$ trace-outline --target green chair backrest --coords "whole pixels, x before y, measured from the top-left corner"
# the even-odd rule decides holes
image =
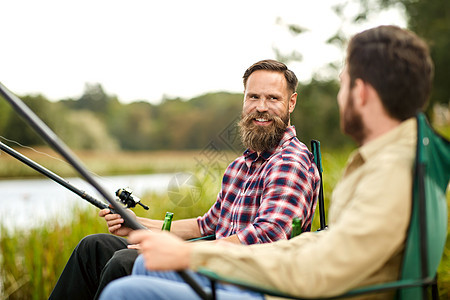
[[[424,115],[421,113],[417,115],[418,135],[413,190],[413,200],[411,218],[401,274],[401,280],[413,280],[432,281],[435,277],[445,246],[447,234],[448,214],[447,210],[446,191],[450,176],[450,146],[449,142],[434,132],[428,123]],[[402,289],[397,292],[397,299],[425,299],[426,290],[421,286],[412,288]]]
[[[320,178],[320,187],[318,201],[317,205],[319,206],[319,216],[320,226],[319,230],[321,230],[326,229],[327,225],[326,224],[326,220],[324,202],[323,179],[322,157],[321,156],[320,142],[317,140],[311,140],[311,150],[314,156],[314,161],[318,169]]]

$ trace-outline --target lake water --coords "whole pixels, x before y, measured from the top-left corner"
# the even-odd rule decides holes
[[[79,207],[94,206],[88,202],[59,184],[49,179],[21,179],[19,180],[0,180],[0,222],[5,225],[8,229],[32,227],[38,225],[47,219],[57,216],[57,218],[63,220],[71,216],[71,210],[76,203]],[[168,184],[175,174],[154,174],[150,175],[140,175],[120,176],[102,177],[98,179],[102,185],[114,195],[116,189],[129,187],[137,197],[152,191],[159,193],[163,193],[167,192]],[[65,178],[70,184],[99,200],[105,203],[107,202],[86,182],[82,179],[78,178]],[[137,209],[144,209],[140,207]]]

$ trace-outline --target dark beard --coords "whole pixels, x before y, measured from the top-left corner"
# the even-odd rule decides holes
[[[250,149],[259,153],[269,150],[277,146],[283,136],[289,121],[289,112],[282,118],[265,113],[258,113],[254,113],[243,116],[238,124],[242,143],[245,147]],[[253,123],[254,118],[262,118],[273,121],[271,125],[267,126],[260,126]]]
[[[341,118],[341,125],[343,132],[350,136],[356,141],[358,145],[361,145],[365,137],[365,131],[362,119],[361,114],[356,112],[354,108],[354,101],[353,96],[349,95],[346,106],[344,110],[343,116]]]

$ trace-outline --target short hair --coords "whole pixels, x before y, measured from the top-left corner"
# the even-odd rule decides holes
[[[377,92],[388,114],[392,117],[402,121],[415,115],[420,111],[424,109],[430,96],[434,71],[433,63],[430,56],[428,47],[425,42],[412,32],[395,26],[380,26],[362,32],[356,35],[350,40],[347,52],[347,65],[350,78],[350,87],[353,87],[357,78],[372,85]]]
[[[258,70],[265,70],[279,72],[283,74],[287,82],[287,89],[293,93],[296,92],[297,87],[298,83],[298,80],[294,72],[288,69],[284,63],[274,60],[262,60],[255,63],[246,70],[243,76],[243,80],[244,88],[246,88],[247,81],[250,75],[254,72]]]

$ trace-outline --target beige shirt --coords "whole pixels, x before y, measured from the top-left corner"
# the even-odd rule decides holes
[[[269,244],[246,246],[224,244],[220,246],[204,243],[195,244],[191,257],[191,266],[195,270],[202,266],[222,275],[272,288],[301,297],[312,297],[336,295],[360,286],[398,279],[411,208],[412,173],[416,141],[416,119],[409,119],[387,133],[356,150],[350,157],[341,180],[334,190],[328,218],[329,227],[326,231],[304,233],[289,241],[281,241]]]

